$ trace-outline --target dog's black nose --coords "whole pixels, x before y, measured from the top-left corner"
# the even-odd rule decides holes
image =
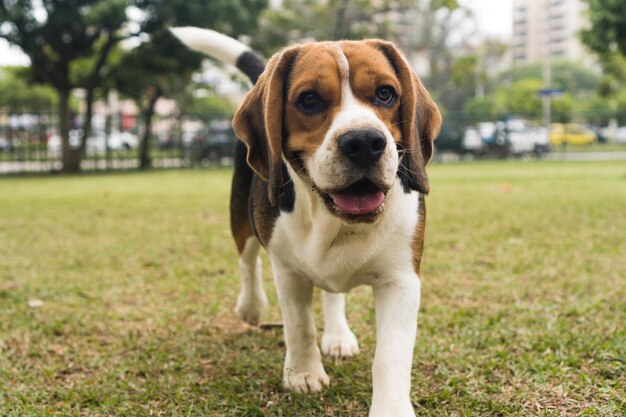
[[[363,128],[351,130],[339,136],[338,141],[338,146],[343,155],[347,157],[353,163],[361,167],[367,167],[379,160],[384,152],[386,145],[386,139],[382,131],[371,128]]]

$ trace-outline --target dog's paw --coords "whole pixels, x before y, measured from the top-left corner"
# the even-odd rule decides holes
[[[386,404],[374,403],[371,408],[369,412],[368,417],[415,417],[415,413],[410,401],[405,402],[396,400],[395,402],[389,402]]]
[[[330,381],[329,377],[323,369],[319,372],[296,372],[288,369],[285,373],[284,386],[287,389],[292,391],[305,393],[320,392],[324,387],[329,385]]]
[[[268,305],[267,297],[263,294],[255,296],[241,293],[238,298],[235,311],[242,320],[251,325],[255,326],[259,324],[261,315]]]
[[[321,342],[321,349],[323,354],[332,357],[350,357],[359,353],[359,349],[358,342],[353,332],[347,329],[340,333],[336,333],[330,334],[324,333]]]

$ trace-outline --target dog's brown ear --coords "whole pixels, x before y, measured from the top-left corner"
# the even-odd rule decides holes
[[[433,142],[436,138],[441,127],[442,119],[440,112],[427,91],[402,54],[392,43],[377,40],[373,42],[378,49],[384,53],[396,72],[402,88],[400,108],[402,125],[402,144],[405,154],[401,162],[406,172],[410,188],[424,194],[428,193],[429,185],[425,167],[433,155]]]
[[[290,47],[278,53],[272,57],[255,85],[248,93],[235,113],[233,121],[233,127],[236,134],[247,146],[247,161],[250,167],[262,178],[268,182],[268,197],[271,204],[275,205],[278,200],[280,189],[284,181],[282,172],[283,164],[282,156],[283,136],[283,119],[286,84],[290,69],[299,51],[299,47]]]

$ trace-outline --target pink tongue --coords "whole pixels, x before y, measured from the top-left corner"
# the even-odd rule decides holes
[[[330,194],[330,195],[335,205],[345,212],[351,214],[366,214],[374,211],[382,205],[385,197],[383,191],[371,192],[373,193],[359,194],[346,193]]]

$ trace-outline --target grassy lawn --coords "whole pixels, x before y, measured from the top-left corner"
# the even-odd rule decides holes
[[[243,326],[232,312],[238,289],[237,257],[228,227],[229,170],[177,171],[64,177],[0,178],[0,415],[161,416],[365,416],[371,393],[370,367],[374,349],[374,315],[371,291],[361,287],[348,296],[349,319],[362,347],[362,355],[350,360],[324,360],[332,386],[321,395],[290,394],[280,388],[284,350],[281,329],[260,330]],[[422,265],[422,303],[413,372],[413,403],[419,416],[622,416],[626,414],[626,165],[622,162],[483,162],[432,166],[425,255]],[[272,306],[265,319],[272,322],[280,319],[267,259],[264,274]]]

